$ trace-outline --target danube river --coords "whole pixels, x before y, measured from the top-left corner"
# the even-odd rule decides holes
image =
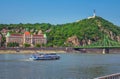
[[[62,57],[58,60],[36,61],[32,61],[28,59],[30,56],[30,54],[0,54],[0,79],[93,79],[93,78],[101,76],[115,73],[119,73],[120,71],[120,54],[108,54],[104,55],[100,54],[80,54],[71,53],[67,54],[58,54]]]

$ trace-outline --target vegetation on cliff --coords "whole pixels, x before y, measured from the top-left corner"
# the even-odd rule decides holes
[[[61,25],[57,25],[57,27],[52,28],[52,30],[49,34],[48,32],[49,42],[50,43],[56,46],[77,46],[75,45],[82,46],[104,46],[102,45],[109,46],[113,46],[118,45],[116,46],[120,45],[120,27],[119,27],[104,19],[100,17],[96,16],[95,18],[88,19],[84,19],[80,21],[72,23],[63,24]],[[67,39],[71,37],[72,37],[75,36],[79,41],[79,45],[77,39],[75,43],[75,39]]]
[[[95,18],[88,19],[84,19],[77,22],[70,23],[57,25],[52,25],[48,23],[44,23],[40,24],[39,23],[33,24],[21,24],[23,23],[17,24],[0,24],[0,30],[3,30],[1,29],[6,28],[9,32],[14,33],[23,33],[26,28],[28,28],[28,29],[31,33],[36,34],[42,31],[42,32],[47,34],[47,38],[48,42],[45,46],[61,47],[62,46],[105,46],[119,46],[120,44],[120,27],[119,27],[104,19],[100,17],[96,16]]]

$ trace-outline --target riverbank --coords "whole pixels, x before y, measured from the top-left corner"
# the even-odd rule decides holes
[[[66,51],[62,48],[58,48],[60,49],[56,48],[0,48],[0,54],[28,54],[41,53],[66,53]]]
[[[41,53],[67,53],[64,51],[60,50],[56,51],[58,50],[23,50],[19,51],[13,50],[0,50],[0,54],[28,54]]]
[[[120,54],[120,48],[105,48],[107,49],[101,48],[87,48],[85,49],[75,49],[76,52],[85,53],[86,53],[93,54],[91,53],[100,54]]]
[[[97,54],[103,54],[103,50],[105,49],[95,48],[90,48],[82,49],[68,48],[0,48],[0,54],[26,54],[41,53],[82,53]],[[111,48],[106,50],[109,52],[106,54],[120,54],[120,48]]]

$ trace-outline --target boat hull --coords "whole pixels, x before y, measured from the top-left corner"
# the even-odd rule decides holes
[[[60,56],[59,56],[55,54],[56,55],[52,54],[54,55],[50,54],[41,54],[43,55],[39,54],[41,55],[36,54],[38,55],[33,55],[29,58],[32,60],[56,60],[60,59]]]

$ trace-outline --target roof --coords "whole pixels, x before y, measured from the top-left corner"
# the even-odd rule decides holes
[[[43,37],[43,34],[39,34],[41,35],[32,35],[34,36],[38,36]]]
[[[22,36],[22,34],[11,34],[11,36]]]
[[[30,35],[30,32],[27,31],[23,34],[27,35]]]
[[[44,35],[42,34],[38,35],[33,35],[33,37],[37,37],[44,38]]]
[[[6,29],[2,29],[3,34],[4,33],[7,33],[7,30]]]

